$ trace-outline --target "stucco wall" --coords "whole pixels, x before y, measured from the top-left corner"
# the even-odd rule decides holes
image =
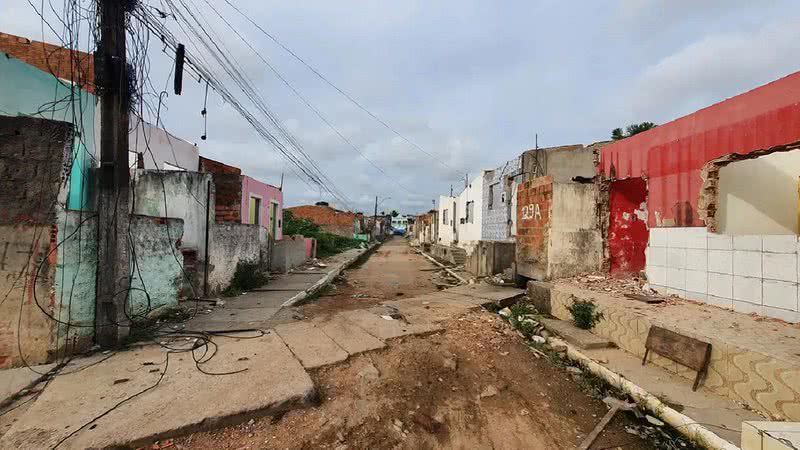
[[[145,169],[154,170],[168,170],[164,163],[190,171],[196,171],[199,163],[199,150],[197,146],[174,136],[162,129],[145,122],[135,115],[131,113],[130,122],[131,132],[129,136],[129,151],[142,154]]]
[[[597,207],[597,187],[593,184],[554,183],[551,213],[551,224],[548,254],[548,278],[552,279],[566,277],[599,270],[602,265],[602,237],[598,220]]]
[[[272,228],[272,224],[270,221],[270,204],[277,204],[276,219],[276,231],[275,240],[280,240],[283,236],[282,230],[283,206],[283,194],[281,190],[274,186],[256,180],[248,176],[244,176],[242,180],[241,211],[241,215],[242,223],[249,223],[250,211],[249,199],[252,195],[261,199],[261,214],[260,225],[269,233]]]
[[[717,224],[719,233],[732,235],[751,234],[773,234],[778,235],[795,234],[798,229],[797,204],[798,178],[800,174],[800,151],[771,153],[757,158],[733,162],[719,169]]]
[[[0,113],[12,116],[21,115],[66,122],[75,124],[73,150],[74,161],[70,171],[68,208],[79,209],[85,205],[89,197],[89,185],[88,170],[92,165],[92,157],[95,153],[95,124],[96,96],[76,88],[73,93],[69,85],[59,81],[53,76],[14,58],[8,58],[3,54],[0,61]],[[53,102],[74,97],[74,104],[49,108],[45,106]]]
[[[207,226],[214,222],[213,212],[215,205],[214,185],[211,184],[210,205],[206,204],[211,175],[197,172],[138,170],[135,175],[134,188],[133,213],[155,217],[166,217],[183,219],[183,238],[180,246],[185,249],[196,249],[199,260],[205,262],[205,234]],[[207,221],[207,208],[210,208]]]
[[[437,244],[448,246],[451,245],[454,239],[454,228],[456,212],[456,197],[444,196],[440,196],[438,203],[438,214],[439,228]]]
[[[230,284],[239,262],[261,262],[260,228],[256,226],[244,224],[230,223],[214,223],[211,228],[212,234],[212,242],[209,257],[210,270],[208,280],[210,294],[224,289]]]
[[[299,235],[287,236],[283,239],[275,243],[271,257],[271,270],[277,272],[285,272],[302,264],[306,259],[307,246],[305,237]]]
[[[575,176],[590,178],[596,174],[595,164],[595,151],[607,143],[597,143],[587,146],[580,144],[552,147],[526,151],[522,156],[522,170],[528,177],[541,176],[551,176],[556,183],[570,183]]]
[[[146,314],[160,307],[178,305],[178,294],[183,285],[183,256],[180,250],[180,244],[184,235],[183,220],[172,218],[167,219],[137,215],[131,215],[132,250],[136,252],[132,267],[134,275],[131,281],[131,290],[128,303],[129,315],[136,316]]]
[[[471,180],[467,186],[458,197],[458,218],[457,227],[458,246],[465,249],[469,255],[481,238],[482,230],[483,180],[485,172],[482,171],[481,174]],[[468,202],[473,202],[473,206],[472,210],[474,215],[468,222],[466,215]],[[464,223],[462,224],[460,219],[464,219]]]
[[[517,181],[516,176],[521,172],[521,156],[507,162],[493,171],[486,171],[483,180],[482,221],[481,240],[504,240],[513,239],[513,233],[515,229],[516,214],[513,213],[512,206],[515,202]]]

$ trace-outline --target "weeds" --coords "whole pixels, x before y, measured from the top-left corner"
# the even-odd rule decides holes
[[[592,300],[581,300],[573,299],[573,303],[567,308],[572,315],[576,326],[581,329],[590,330],[604,317],[602,312],[596,312],[597,306]]]
[[[268,275],[261,264],[257,262],[239,262],[230,285],[226,289],[222,291],[222,296],[231,297],[240,295],[244,292],[266,284],[269,278]]]

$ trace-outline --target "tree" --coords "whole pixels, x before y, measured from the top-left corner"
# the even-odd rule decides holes
[[[612,130],[611,137],[614,140],[620,140],[643,132],[651,129],[657,127],[656,123],[650,122],[640,122],[642,123],[628,125],[625,130],[625,134],[621,128],[616,128]]]
[[[393,217],[397,217],[399,214],[396,210],[392,210],[391,212],[391,216]]]

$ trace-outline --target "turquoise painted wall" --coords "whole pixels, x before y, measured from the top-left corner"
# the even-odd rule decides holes
[[[59,246],[57,252],[57,269],[55,274],[56,316],[59,320],[58,329],[58,348],[71,344],[73,338],[90,338],[94,334],[97,245],[97,221],[90,213],[78,211],[62,211],[57,222]]]
[[[141,315],[163,306],[178,306],[178,295],[183,281],[183,256],[177,244],[182,239],[184,232],[183,221],[179,219],[162,219],[154,217],[131,215],[131,233],[133,237],[133,251],[135,251],[138,270],[134,269],[128,306],[130,315]],[[166,220],[167,224],[162,223]]]
[[[67,207],[71,209],[84,209],[88,204],[90,183],[88,177],[95,152],[95,127],[96,97],[92,94],[77,88],[73,90],[67,82],[58,80],[53,76],[21,61],[6,56],[0,52],[0,114],[10,116],[31,116],[73,123],[76,131],[73,164],[71,170]]]

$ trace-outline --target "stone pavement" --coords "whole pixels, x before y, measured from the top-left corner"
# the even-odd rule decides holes
[[[217,354],[206,363],[197,364],[195,358],[202,360],[203,352],[170,352],[160,345],[143,346],[118,353],[96,364],[84,359],[70,364],[44,391],[0,440],[0,448],[80,448],[146,444],[153,440],[245,421],[253,417],[272,414],[316,402],[316,390],[306,370],[340,362],[355,354],[383,347],[390,340],[400,336],[431,333],[441,329],[438,323],[486,303],[503,302],[521,295],[523,290],[481,285],[468,285],[409,299],[390,301],[371,309],[343,311],[326,318],[281,325],[261,336],[250,333],[233,333],[213,338]],[[241,322],[234,320],[230,328],[241,327]],[[180,346],[181,342],[169,342],[169,347]],[[220,320],[208,322],[223,324],[225,315]],[[184,341],[183,347],[193,343]]]

